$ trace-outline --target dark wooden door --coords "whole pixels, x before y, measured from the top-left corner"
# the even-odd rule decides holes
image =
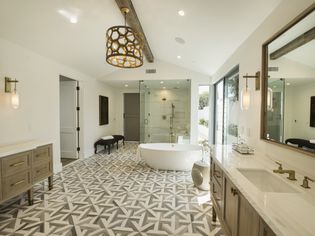
[[[124,132],[125,140],[128,141],[140,141],[140,97],[139,93],[125,93],[124,96]]]

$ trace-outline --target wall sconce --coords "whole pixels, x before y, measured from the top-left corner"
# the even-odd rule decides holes
[[[254,76],[250,76],[247,74],[244,76],[242,77],[246,79],[246,85],[245,89],[242,89],[241,94],[241,109],[244,110],[248,110],[250,106],[250,89],[248,87],[248,78],[254,78],[256,79],[255,83],[255,87],[256,91],[259,90],[260,90],[260,73],[258,70]]]
[[[14,109],[18,109],[19,107],[19,95],[16,91],[16,83],[20,82],[15,79],[16,80],[11,80],[10,78],[6,77],[5,78],[5,92],[7,93],[11,93],[11,104]],[[11,87],[11,83],[14,83],[14,90],[12,91]]]

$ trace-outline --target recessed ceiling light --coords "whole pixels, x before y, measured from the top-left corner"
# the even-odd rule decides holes
[[[185,14],[184,10],[179,10],[178,13],[179,16],[184,16]]]
[[[165,81],[160,81],[160,84],[163,84],[164,82]]]
[[[130,85],[126,84],[123,86],[127,87]]]
[[[71,23],[76,24],[78,21],[76,17],[71,17],[70,20]]]
[[[163,87],[163,89],[166,89],[166,87]]]
[[[178,54],[177,59],[181,59],[181,56],[179,55]]]
[[[72,9],[71,11],[63,9],[59,9],[58,12],[61,15],[66,18],[71,22],[69,23],[76,24],[78,22],[79,10],[77,9]]]
[[[288,86],[291,84],[288,82],[285,84]]]

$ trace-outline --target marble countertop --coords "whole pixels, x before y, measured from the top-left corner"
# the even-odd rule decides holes
[[[0,146],[0,158],[10,155],[22,152],[31,150],[44,145],[50,144],[53,142],[49,141],[45,141],[31,140],[29,141],[22,142],[6,145]]]
[[[296,173],[297,181],[292,181],[287,179],[288,174],[277,174],[272,172],[272,170],[277,169],[278,165],[274,163],[271,159],[260,153],[256,153],[252,155],[242,155],[232,150],[232,147],[227,145],[218,145],[213,147],[213,157],[227,176],[239,190],[242,194],[252,205],[261,217],[278,236],[308,236],[315,235],[315,183],[310,182],[311,189],[305,189],[300,186],[304,177]],[[237,168],[260,169],[264,169],[291,186],[297,193],[284,193],[262,192],[243,175]],[[282,168],[286,169],[285,163]]]

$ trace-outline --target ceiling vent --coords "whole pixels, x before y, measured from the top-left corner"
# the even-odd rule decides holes
[[[146,69],[146,72],[144,73],[149,74],[155,74],[156,73],[156,69]]]
[[[279,71],[279,67],[268,67],[268,71],[272,72],[276,72]]]

